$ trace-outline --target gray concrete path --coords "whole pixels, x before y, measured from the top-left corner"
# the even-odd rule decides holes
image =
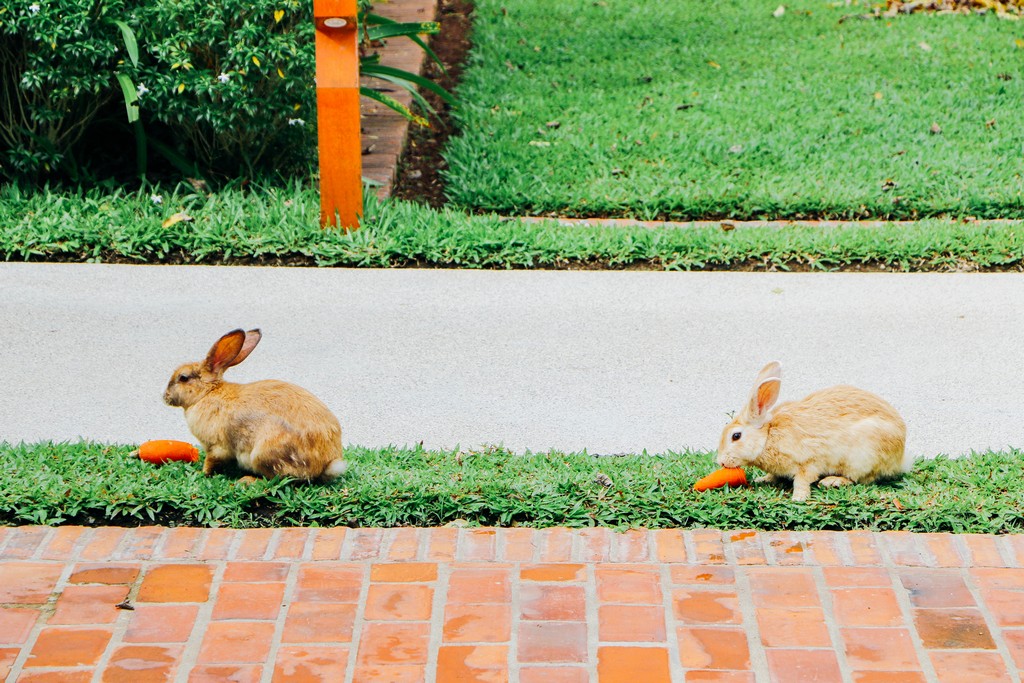
[[[829,384],[850,383],[881,393],[903,413],[909,426],[909,449],[917,456],[1024,445],[1024,317],[1024,276],[1013,274],[816,274],[293,269],[39,264],[0,264],[0,441],[89,439],[133,443],[155,438],[190,439],[181,411],[161,404],[161,393],[175,365],[202,357],[219,334],[236,327],[262,327],[264,340],[250,358],[227,375],[236,382],[275,377],[292,381],[317,393],[341,418],[346,443],[376,446],[422,442],[429,447],[502,444],[514,449],[587,449],[594,453],[715,447],[728,413],[740,407],[756,372],[766,360],[779,359],[784,367],[783,399],[792,399]]]

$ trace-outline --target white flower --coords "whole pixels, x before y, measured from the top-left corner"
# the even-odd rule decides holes
[[[154,194],[155,195],[151,195],[150,200],[151,198],[152,203],[157,204],[157,205],[162,204],[162,196]]]
[[[140,83],[137,88],[137,97],[141,98],[144,94],[150,92],[150,91],[145,85]]]
[[[305,121],[300,118],[288,118],[287,121],[288,125],[293,126],[305,126]]]
[[[31,13],[36,14],[40,11],[41,7],[38,3],[32,3],[28,8],[28,9]]]
[[[229,81],[230,77],[227,73],[222,72],[218,77],[218,80],[222,83],[226,83]]]

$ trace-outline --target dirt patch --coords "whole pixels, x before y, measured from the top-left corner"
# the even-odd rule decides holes
[[[408,143],[400,161],[393,195],[401,199],[426,204],[434,208],[442,207],[446,202],[441,172],[445,167],[442,151],[448,139],[455,131],[448,106],[437,95],[421,89],[425,98],[437,112],[437,116],[430,116],[430,127],[411,126]],[[439,0],[436,20],[441,24],[441,32],[431,37],[430,45],[446,68],[444,72],[432,59],[425,59],[423,75],[455,94],[471,44],[470,38],[474,5],[470,0]]]

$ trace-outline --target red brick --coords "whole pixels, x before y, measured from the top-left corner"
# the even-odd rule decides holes
[[[647,529],[631,529],[613,536],[615,552],[613,558],[617,562],[647,562],[650,558],[650,551]]]
[[[0,603],[33,604],[44,604],[51,594],[62,571],[62,565],[51,563],[36,563],[17,561],[0,562]]]
[[[66,587],[58,599],[55,612],[48,621],[50,625],[112,624],[118,619],[119,611],[115,605],[122,603],[128,595],[129,587],[125,585],[102,586],[82,585],[71,585]]]
[[[488,645],[444,645],[438,649],[437,681],[473,681],[483,683],[502,683],[509,680],[508,667],[508,646]]]
[[[795,533],[787,532],[770,532],[762,535],[762,543],[771,548],[774,559],[773,564],[782,565],[803,565],[809,561],[809,552],[810,544],[800,539]]]
[[[118,527],[99,527],[93,529],[87,540],[87,544],[82,550],[79,557],[83,560],[106,560],[112,556],[126,533],[126,529]]]
[[[779,681],[807,683],[831,683],[842,680],[837,658],[835,653],[831,650],[775,649],[768,649],[767,656],[769,669],[772,681]]]
[[[369,620],[421,621],[429,619],[432,607],[433,589],[427,586],[416,584],[374,584],[370,586],[366,601],[364,617]]]
[[[520,623],[518,632],[519,642],[518,658],[520,662],[557,663],[584,662],[587,658],[587,625],[582,622],[559,622],[537,621]]]
[[[146,560],[152,559],[156,547],[163,537],[163,529],[159,527],[149,526],[129,529],[116,553],[112,555],[112,559]]]
[[[165,530],[163,545],[159,552],[159,556],[166,559],[193,559],[199,544],[202,542],[202,529],[191,527],[178,527]]]
[[[1003,638],[1012,657],[1018,669],[1024,669],[1024,629],[1007,629],[1002,631]]]
[[[857,670],[879,670],[896,671],[920,669],[909,632],[903,628],[856,628],[841,630],[847,656],[847,660],[851,668]]]
[[[394,564],[374,564],[371,569],[371,581],[378,582],[434,582],[437,578],[437,565],[433,563],[396,563]]]
[[[389,561],[406,561],[415,559],[419,551],[419,529],[411,527],[401,527],[387,530],[384,541],[387,548],[387,557]]]
[[[893,563],[902,566],[925,567],[936,565],[936,561],[924,544],[918,542],[916,534],[906,531],[886,531],[877,536],[884,544]]]
[[[734,571],[732,567],[712,566],[674,566],[670,568],[671,580],[673,584],[702,585],[733,585],[735,581]]]
[[[107,683],[160,683],[173,680],[183,649],[180,645],[163,646],[143,645],[126,645],[115,649],[102,675],[102,682]]]
[[[227,665],[197,665],[190,670],[188,679],[189,683],[259,683],[262,676],[262,666],[253,664]]]
[[[348,560],[356,561],[380,558],[381,552],[381,543],[383,536],[383,531],[378,528],[357,528],[348,530],[349,542]]]
[[[754,602],[758,607],[819,607],[820,602],[813,576],[810,569],[799,567],[768,567],[764,568],[751,568],[748,573]]]
[[[560,564],[525,565],[520,569],[520,580],[525,581],[552,582],[575,582],[585,580],[586,576],[585,566],[581,564],[571,564],[564,563]]]
[[[861,565],[881,565],[881,557],[875,544],[875,534],[867,531],[848,531],[843,534],[845,540],[848,544],[853,558],[854,564]]]
[[[206,628],[197,662],[203,664],[240,663],[262,663],[267,661],[275,626],[273,622],[253,621],[249,622],[233,621],[229,622],[211,622]]]
[[[132,564],[108,564],[84,564],[76,565],[73,572],[68,581],[72,584],[106,584],[110,585],[134,583],[140,572],[140,566]]]
[[[137,598],[139,602],[205,602],[209,597],[212,574],[212,567],[205,565],[181,564],[169,564],[152,567],[145,576]]]
[[[651,532],[653,537],[658,561],[664,563],[682,563],[686,562],[688,558],[686,553],[684,536],[682,531],[675,529],[658,529]]]
[[[0,648],[0,680],[7,680],[9,674],[12,669],[15,662],[20,653],[20,648]],[[4,537],[0,533],[0,543]],[[88,672],[90,676],[89,681],[91,678],[91,672]]]
[[[765,647],[774,648],[831,648],[832,644],[824,615],[819,608],[792,609],[784,608],[761,608],[756,611],[760,638]]]
[[[598,653],[598,678],[603,683],[634,683],[641,681],[652,683],[669,682],[671,678],[668,650],[663,648],[608,646],[599,648]]]
[[[722,564],[726,563],[724,547],[722,540],[722,532],[717,530],[697,529],[688,532],[694,544],[695,550],[694,562],[703,565],[710,564]]]
[[[450,527],[441,527],[439,528],[433,528],[428,531],[429,545],[427,551],[427,558],[436,561],[450,561],[455,559],[459,529]]]
[[[65,627],[46,627],[40,632],[25,666],[30,667],[60,667],[95,666],[106,648],[113,633],[107,629],[89,629]]]
[[[241,619],[252,620],[272,620],[278,618],[284,598],[285,588],[284,583],[223,583],[218,590],[211,618],[215,620]]]
[[[289,605],[281,642],[292,643],[312,643],[351,642],[357,608],[356,604],[315,602],[295,602]]]
[[[923,542],[936,560],[936,565],[940,567],[961,567],[966,566],[966,559],[958,546],[955,535],[944,533],[924,533],[918,535],[919,540]]]
[[[856,671],[852,673],[854,683],[926,683],[926,679],[923,673],[915,671],[905,671],[901,672],[887,671],[870,671],[864,672]]]
[[[741,629],[722,628],[678,628],[677,633],[681,665],[685,668],[743,670],[750,669],[750,658],[746,634]]]
[[[676,618],[683,624],[737,624],[743,622],[738,598],[735,592],[726,592],[676,589],[673,593],[673,608]]]
[[[835,588],[831,592],[835,617],[839,626],[898,626],[903,624],[903,615],[892,588],[871,587],[867,588],[856,587],[854,588]]]
[[[747,671],[703,670],[691,670],[686,673],[685,682],[690,683],[755,683],[755,676],[753,672]]]
[[[348,658],[348,650],[343,648],[320,646],[283,646],[278,651],[272,680],[276,683],[310,683],[314,681],[345,681]]]
[[[613,602],[633,604],[662,604],[662,594],[660,584],[660,575],[656,567],[619,567],[612,565],[597,565],[595,571],[598,599],[603,602]]]
[[[335,528],[326,528],[316,529],[313,546],[312,559],[317,560],[339,560],[347,531],[345,527],[337,527]]]
[[[358,565],[322,562],[302,564],[299,570],[297,583],[294,594],[294,600],[301,601],[345,602],[355,602],[359,599],[364,569]]]
[[[582,555],[580,559],[586,562],[606,562],[610,559],[611,533],[609,529],[602,527],[588,528],[580,529],[577,533],[581,540],[582,546]]]
[[[130,612],[127,630],[124,639],[126,643],[171,643],[187,641],[197,618],[199,607],[194,604],[171,605],[154,604],[150,605],[136,605],[134,610]]]
[[[735,563],[739,565],[763,565],[767,564],[760,534],[755,531],[748,530],[729,533],[728,538],[729,543],[735,558]]]
[[[72,526],[63,526],[57,528],[39,556],[42,560],[60,560],[65,561],[74,554],[76,548],[82,540],[85,531],[84,527]]]
[[[541,561],[546,563],[569,562],[573,561],[572,552],[572,540],[573,532],[563,527],[556,527],[541,530]]]
[[[15,527],[8,535],[7,543],[0,551],[0,559],[9,560],[22,560],[30,558],[42,547],[50,530],[47,526],[26,526],[24,527]]]
[[[223,577],[224,582],[264,583],[283,582],[288,578],[289,564],[281,562],[261,562],[233,561],[227,563]]]
[[[425,665],[358,665],[355,670],[352,683],[422,683],[428,679]]]
[[[429,625],[424,623],[369,623],[364,626],[358,652],[358,665],[369,666],[417,664],[421,665],[427,663],[428,649]]]
[[[528,528],[509,528],[503,530],[498,539],[499,545],[503,545],[503,552],[498,554],[505,560],[515,562],[531,562],[538,547],[535,538],[540,534],[536,530]]]
[[[924,647],[931,649],[995,649],[996,646],[980,611],[976,609],[919,609],[914,611],[915,623]]]
[[[504,642],[510,640],[511,624],[511,611],[509,605],[499,604],[488,604],[468,605],[448,604],[445,609],[445,618],[443,630],[443,641],[447,643],[491,642]]]
[[[940,682],[945,683],[990,683],[996,681],[1002,681],[1011,680],[1001,656],[996,653],[982,652],[934,651],[929,653]]]
[[[267,559],[270,544],[273,538],[275,531],[274,529],[259,529],[247,529],[239,532],[241,539],[232,557],[237,560],[262,560]]]
[[[824,567],[823,572],[826,584],[832,588],[853,587],[892,587],[891,577],[885,569],[877,567]]]
[[[604,605],[599,608],[599,640],[603,642],[665,642],[666,636],[665,616],[663,607],[636,605]]]
[[[586,601],[583,587],[576,585],[531,583],[523,583],[520,590],[521,616],[524,620],[573,621],[582,621],[586,619]]]
[[[94,672],[90,669],[86,670],[78,669],[62,669],[43,671],[39,671],[31,669],[24,669],[17,679],[18,683],[90,683]]]
[[[222,560],[227,558],[236,535],[236,531],[231,529],[223,528],[215,528],[207,531],[206,536],[201,549],[194,552],[196,559],[207,560]]]
[[[840,532],[819,531],[807,533],[806,547],[810,552],[813,559],[811,563],[826,567],[846,564],[843,555],[845,550],[849,548],[844,535]]]
[[[971,607],[975,606],[974,598],[966,586],[959,572],[952,570],[902,570],[900,574],[900,579],[904,587],[909,593],[911,604],[917,607]]]
[[[447,602],[451,604],[496,603],[507,603],[511,600],[510,571],[502,569],[454,569],[450,575]]]
[[[464,529],[461,534],[460,544],[458,556],[461,561],[489,561],[495,559],[496,551],[496,530],[489,529]]]
[[[559,666],[555,667],[545,666],[521,666],[520,671],[519,683],[589,683],[590,679],[586,669],[579,666]]]
[[[305,551],[306,543],[309,537],[310,530],[303,528],[296,528],[293,527],[280,529],[277,545],[273,552],[274,559],[290,559],[295,560],[303,558]]]
[[[996,537],[982,534],[963,534],[958,537],[966,544],[970,560],[970,566],[977,567],[1007,567],[998,549]]]
[[[7,644],[21,644],[26,642],[41,612],[35,609],[8,607],[0,607],[0,643]]]

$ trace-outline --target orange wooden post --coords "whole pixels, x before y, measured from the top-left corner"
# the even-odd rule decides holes
[[[322,228],[336,224],[347,229],[356,229],[362,212],[362,183],[357,14],[356,0],[314,0],[317,106]]]

